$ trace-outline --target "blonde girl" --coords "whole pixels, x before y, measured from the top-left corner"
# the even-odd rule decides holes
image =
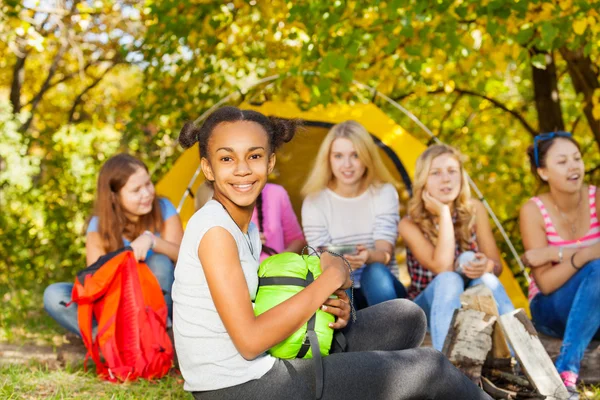
[[[399,231],[407,246],[407,263],[411,279],[408,295],[426,312],[434,348],[441,350],[450,325],[454,310],[460,307],[460,295],[466,287],[483,283],[491,289],[501,314],[515,309],[498,278],[502,270],[500,255],[494,239],[485,208],[479,200],[471,198],[466,171],[463,167],[461,154],[455,149],[446,145],[435,145],[430,147],[418,158],[412,198],[409,203],[409,215],[400,222]],[[472,256],[472,261],[463,263],[462,272],[455,261],[465,252]]]
[[[345,254],[354,271],[355,285],[361,289],[356,291],[357,307],[361,308],[393,299],[406,297],[406,290],[398,280],[394,253],[399,217],[399,201],[393,178],[382,162],[376,145],[366,129],[356,121],[349,120],[336,125],[330,130],[320,147],[314,166],[303,188],[304,200],[302,210],[302,224],[308,244],[313,247],[347,247],[350,254]]]

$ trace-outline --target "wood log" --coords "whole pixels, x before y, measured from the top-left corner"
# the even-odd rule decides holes
[[[522,308],[513,312],[505,314],[500,317],[500,324],[505,335],[512,347],[523,371],[537,391],[548,399],[567,399],[569,395],[552,361],[543,346],[533,325]]]
[[[460,297],[462,308],[467,309],[472,309],[480,311],[493,316],[499,317],[498,309],[491,290],[487,286],[480,284],[468,288]],[[499,327],[498,323],[494,323],[492,340],[493,338],[492,352],[491,356],[495,359],[511,359],[511,354],[509,348],[501,328]]]
[[[474,383],[479,384],[480,382],[482,367],[492,346],[492,337],[493,325],[497,318],[480,311],[469,309],[457,309],[454,313],[450,328],[445,340],[442,353],[446,355],[450,361],[468,376]]]
[[[513,391],[508,390],[499,388],[496,386],[488,379],[484,376],[482,376],[482,387],[484,391],[490,395],[495,399],[502,399],[513,400],[517,398],[517,393]]]

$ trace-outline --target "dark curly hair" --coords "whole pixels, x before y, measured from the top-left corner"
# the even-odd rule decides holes
[[[197,141],[199,144],[200,157],[207,157],[208,153],[208,142],[213,131],[220,124],[226,122],[249,121],[257,123],[263,127],[269,137],[270,151],[274,152],[283,144],[288,142],[294,137],[296,130],[301,124],[299,120],[291,120],[272,117],[267,117],[259,112],[251,110],[244,110],[231,106],[226,106],[218,109],[208,116],[201,126],[196,125],[192,120],[184,124],[179,136],[179,142],[185,149],[193,146]]]

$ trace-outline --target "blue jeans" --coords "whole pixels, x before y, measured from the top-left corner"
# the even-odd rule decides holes
[[[585,350],[593,338],[600,339],[600,259],[595,259],[585,265],[561,287],[548,295],[540,293],[533,298],[530,304],[533,322],[537,330],[547,335],[564,339],[555,365],[559,373],[569,371],[579,374],[580,364]]]
[[[465,282],[462,276],[455,272],[444,272],[434,277],[432,281],[414,300],[426,313],[433,346],[436,350],[441,351],[450,326],[454,311],[461,307],[460,296],[464,291],[465,287]],[[499,314],[502,315],[515,309],[503,286],[499,279],[494,275],[490,273],[486,273],[479,278],[473,280],[468,283],[467,287],[483,284],[491,290],[498,307]]]
[[[71,300],[71,295],[74,284],[66,282],[62,282],[52,284],[45,289],[43,300],[45,311],[63,327],[69,331],[74,333],[80,336],[77,314],[77,304],[73,303],[66,307]],[[145,261],[149,268],[153,273],[157,279],[164,295],[164,298],[168,308],[169,319],[172,319],[172,305],[171,290],[174,279],[174,264],[166,255],[154,253]]]
[[[355,308],[361,309],[390,300],[407,297],[407,292],[405,288],[391,272],[388,267],[381,263],[371,263],[362,268],[362,273],[360,282],[361,288],[355,291]]]

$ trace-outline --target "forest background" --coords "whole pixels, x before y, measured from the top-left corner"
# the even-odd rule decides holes
[[[117,0],[4,0],[0,6],[0,295],[0,341],[38,340],[61,331],[42,311],[43,288],[55,281],[69,281],[85,265],[83,229],[92,209],[97,172],[102,163],[115,152],[129,151],[145,161],[157,181],[182,152],[175,140],[184,121],[194,119],[230,92],[251,100],[286,98],[304,108],[334,102],[352,103],[372,100],[373,94],[355,83],[371,85],[415,114],[440,139],[467,154],[469,171],[518,248],[522,250],[517,218],[520,205],[540,189],[529,170],[525,150],[538,132],[565,130],[572,132],[582,147],[589,183],[600,181],[600,0],[388,0],[283,1]],[[429,139],[411,120],[388,105],[376,103],[410,133],[426,143]],[[276,82],[249,90],[251,83],[274,74],[282,75]],[[509,252],[498,234],[497,240],[506,256]],[[517,263],[506,258],[516,272]]]

